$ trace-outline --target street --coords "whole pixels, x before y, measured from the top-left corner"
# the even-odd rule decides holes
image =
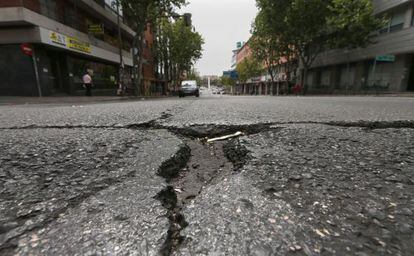
[[[414,97],[264,97],[205,96],[200,97],[172,98],[115,102],[32,104],[0,107],[0,255],[308,255],[414,255]],[[242,132],[241,136],[210,142],[206,140]]]

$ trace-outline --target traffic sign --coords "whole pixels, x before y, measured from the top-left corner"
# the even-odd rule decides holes
[[[376,56],[376,61],[379,62],[394,62],[396,58],[395,55],[378,55],[380,56]]]
[[[20,46],[21,49],[23,53],[29,56],[32,56],[33,54],[33,50],[30,44],[26,43],[22,43]]]

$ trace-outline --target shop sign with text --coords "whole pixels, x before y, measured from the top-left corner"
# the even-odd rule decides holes
[[[87,53],[91,53],[91,48],[89,43],[83,42],[75,38],[69,37],[67,39],[67,47],[71,49]]]
[[[56,32],[50,32],[50,38],[51,42],[64,46],[66,46],[66,36],[63,35]]]
[[[88,31],[90,34],[99,35],[103,35],[104,33],[104,24],[92,24],[88,25]]]
[[[50,40],[52,44],[57,44],[57,45],[65,47],[65,48],[74,50],[79,51],[85,53],[91,53],[91,48],[89,43],[81,41],[79,39],[72,37],[67,36],[53,31],[51,31],[49,37]]]

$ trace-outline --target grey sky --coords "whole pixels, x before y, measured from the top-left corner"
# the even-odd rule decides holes
[[[189,0],[189,5],[183,8],[180,12],[190,12],[193,16],[193,24],[198,32],[200,32],[205,40],[204,50],[202,59],[197,63],[196,68],[202,75],[221,75],[223,70],[228,70],[231,64],[232,50],[236,48],[236,42],[241,41],[245,41],[249,38],[250,32],[251,24],[257,12],[255,0]]]

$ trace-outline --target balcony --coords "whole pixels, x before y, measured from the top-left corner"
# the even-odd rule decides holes
[[[372,59],[379,55],[390,54],[397,55],[410,53],[414,53],[414,27],[410,27],[396,32],[381,35],[376,38],[376,44],[371,45],[364,49],[360,48],[353,50],[333,50],[327,51],[319,55],[315,61],[313,67],[327,66],[345,63],[358,61]]]
[[[413,3],[413,1],[411,0],[373,0],[374,8],[374,13],[378,14],[383,12],[394,8],[404,4],[411,3],[409,2]]]

